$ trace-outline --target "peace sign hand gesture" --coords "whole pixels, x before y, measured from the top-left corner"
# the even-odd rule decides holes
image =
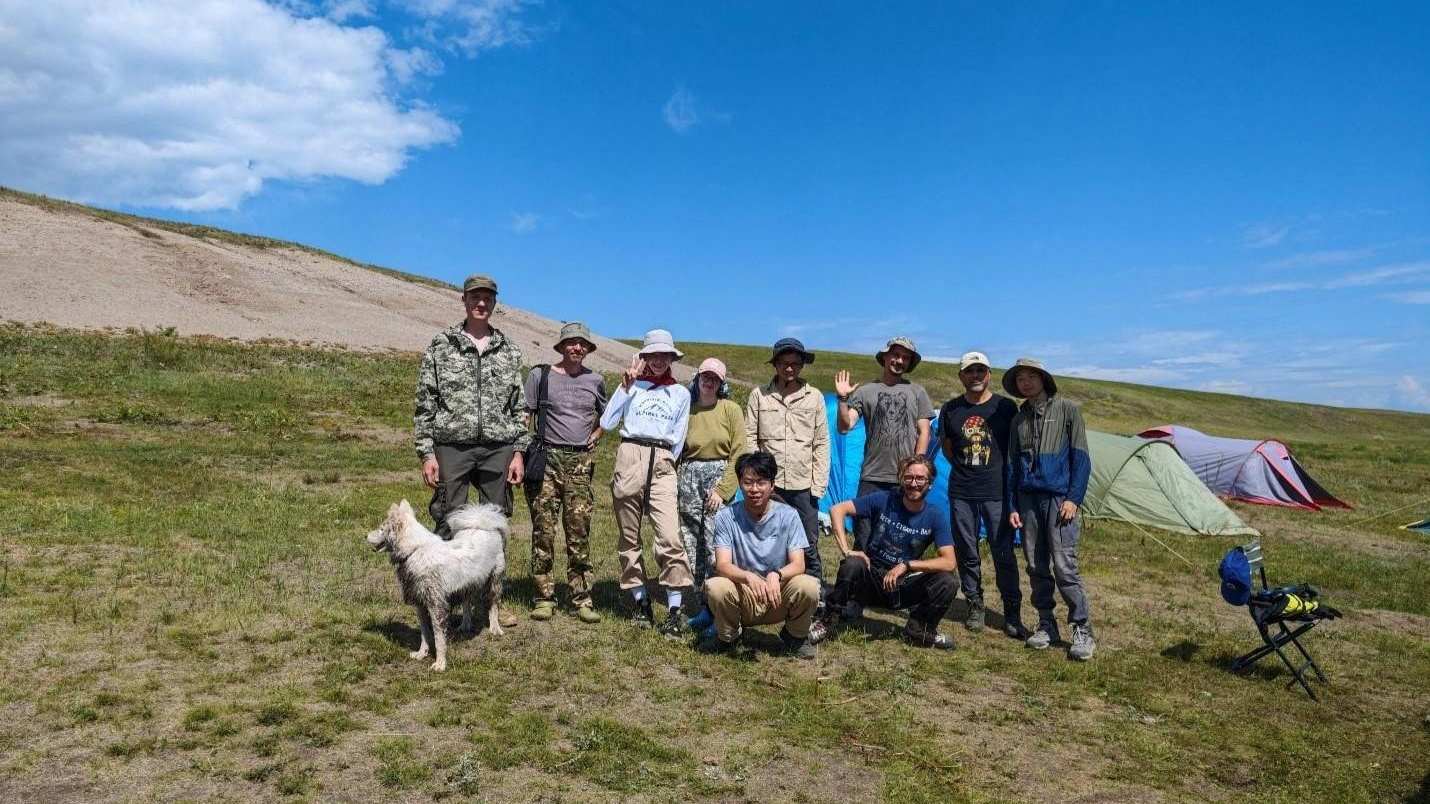
[[[631,357],[631,363],[622,376],[621,385],[622,389],[629,391],[636,379],[645,371],[646,365],[644,360],[638,354]]]

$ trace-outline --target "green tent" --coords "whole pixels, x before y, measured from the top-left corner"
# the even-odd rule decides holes
[[[1168,442],[1124,437],[1088,430],[1087,437],[1091,456],[1092,472],[1082,511],[1088,517],[1121,520],[1187,534],[1224,535],[1259,535],[1209,490]]]

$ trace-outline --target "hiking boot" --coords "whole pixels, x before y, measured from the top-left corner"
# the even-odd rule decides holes
[[[1005,622],[1003,630],[1006,636],[1012,639],[1021,640],[1026,640],[1029,634],[1022,622],[1017,608],[1010,608],[1005,605]]]
[[[967,630],[975,633],[980,632],[985,629],[985,608],[982,600],[978,598],[971,598],[969,601],[969,610],[967,618],[964,623]]]
[[[956,646],[955,640],[951,637],[910,618],[903,630],[903,636],[911,644],[918,647],[934,648],[941,650],[953,650]]]
[[[499,625],[503,628],[515,627],[518,623],[518,618],[511,612],[504,608],[499,608],[497,617]]]
[[[602,615],[594,610],[592,606],[588,605],[577,606],[575,611],[575,615],[582,623],[589,624],[598,624],[603,620]]]
[[[531,618],[536,621],[546,621],[550,620],[555,616],[556,608],[554,601],[546,600],[539,600],[535,604],[531,613]]]
[[[636,602],[636,607],[629,620],[630,624],[636,627],[643,628],[650,628],[654,627],[654,616],[651,602],[648,598],[644,598]]]
[[[863,616],[863,604],[856,600],[849,600],[844,606],[840,616],[843,621],[853,621],[859,619]]]
[[[837,616],[827,612],[826,615],[813,621],[807,639],[811,645],[816,645],[833,637],[837,628],[838,622]]]
[[[668,610],[667,615],[659,627],[659,632],[665,637],[671,639],[679,639],[683,637],[687,629],[686,619],[677,607]]]
[[[816,658],[818,652],[808,638],[797,638],[790,634],[786,628],[781,630],[780,637],[786,653],[801,660],[812,660]]]
[[[1026,639],[1025,646],[1030,649],[1037,650],[1045,650],[1055,642],[1059,641],[1059,635],[1057,625],[1049,623],[1040,623],[1038,629]]]
[[[1073,636],[1068,658],[1079,661],[1086,661],[1092,657],[1096,648],[1096,644],[1091,627],[1084,623],[1073,623],[1072,628]]]

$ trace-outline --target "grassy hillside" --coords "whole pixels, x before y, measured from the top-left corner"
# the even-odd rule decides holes
[[[361,542],[396,498],[425,502],[407,435],[416,356],[355,354],[140,333],[117,337],[12,325],[0,327],[0,630],[0,799],[11,801],[807,801],[970,802],[1042,800],[1339,802],[1424,801],[1430,794],[1430,746],[1424,690],[1430,687],[1430,544],[1394,527],[1420,511],[1360,521],[1414,500],[1430,487],[1430,438],[1425,417],[1305,406],[1072,380],[1066,391],[1084,401],[1093,427],[1122,432],[1172,420],[1231,435],[1286,436],[1313,473],[1360,509],[1313,514],[1237,506],[1264,533],[1274,581],[1314,580],[1348,616],[1315,631],[1307,641],[1331,679],[1319,704],[1284,686],[1287,674],[1269,663],[1235,676],[1224,665],[1257,639],[1247,616],[1221,602],[1211,571],[1229,541],[1155,533],[1192,567],[1127,526],[1100,522],[1085,535],[1083,554],[1101,649],[1091,664],[1073,664],[1056,651],[1036,655],[992,630],[975,636],[949,624],[961,646],[951,654],[922,653],[891,638],[903,619],[877,612],[802,664],[769,654],[770,632],[748,660],[707,657],[621,622],[607,482],[614,440],[603,443],[593,554],[605,624],[587,629],[564,616],[546,625],[529,621],[528,523],[520,502],[509,550],[508,599],[523,619],[507,636],[458,639],[446,675],[406,657],[417,641],[415,614],[401,603],[388,563]],[[765,349],[692,345],[691,358],[720,353],[739,377],[762,380]],[[871,359],[822,354],[810,377],[825,388],[840,364],[872,377]],[[917,375],[939,399],[953,390],[952,367],[924,364]]]

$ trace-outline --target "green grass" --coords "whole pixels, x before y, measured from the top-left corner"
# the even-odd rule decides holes
[[[1315,630],[1308,642],[1331,678],[1319,704],[1283,686],[1287,674],[1268,663],[1236,676],[1224,665],[1256,640],[1248,617],[1221,602],[1211,570],[1230,541],[1158,533],[1191,567],[1131,527],[1102,521],[1088,528],[1083,555],[1101,647],[1089,665],[1027,651],[991,630],[975,637],[952,625],[961,647],[951,654],[919,652],[887,637],[902,621],[881,613],[822,648],[818,662],[801,664],[769,654],[774,634],[756,635],[752,657],[713,659],[623,624],[616,605],[614,529],[605,490],[614,438],[603,444],[593,548],[604,624],[584,628],[569,617],[455,641],[445,675],[409,658],[417,625],[384,560],[361,541],[396,498],[426,503],[408,441],[416,356],[360,354],[180,337],[164,330],[113,336],[13,325],[0,327],[0,628],[8,636],[0,660],[0,789],[12,800],[892,801],[988,802],[1080,797],[1117,801],[1253,800],[1275,802],[1425,800],[1430,748],[1424,690],[1430,688],[1430,544],[1394,527],[1424,511],[1362,521],[1425,496],[1430,485],[1430,429],[1425,416],[1335,409],[1106,383],[1066,381],[1095,428],[1122,433],[1174,420],[1226,435],[1282,435],[1323,483],[1359,508],[1318,514],[1235,506],[1263,534],[1274,581],[1313,580],[1348,617]],[[531,602],[526,514],[519,503],[509,547],[508,600],[519,611]],[[690,357],[721,356],[746,384],[765,381],[767,348],[695,344]],[[839,367],[874,376],[869,357],[822,353],[808,376],[825,389]],[[938,401],[953,392],[953,367],[925,362],[915,375]]]

